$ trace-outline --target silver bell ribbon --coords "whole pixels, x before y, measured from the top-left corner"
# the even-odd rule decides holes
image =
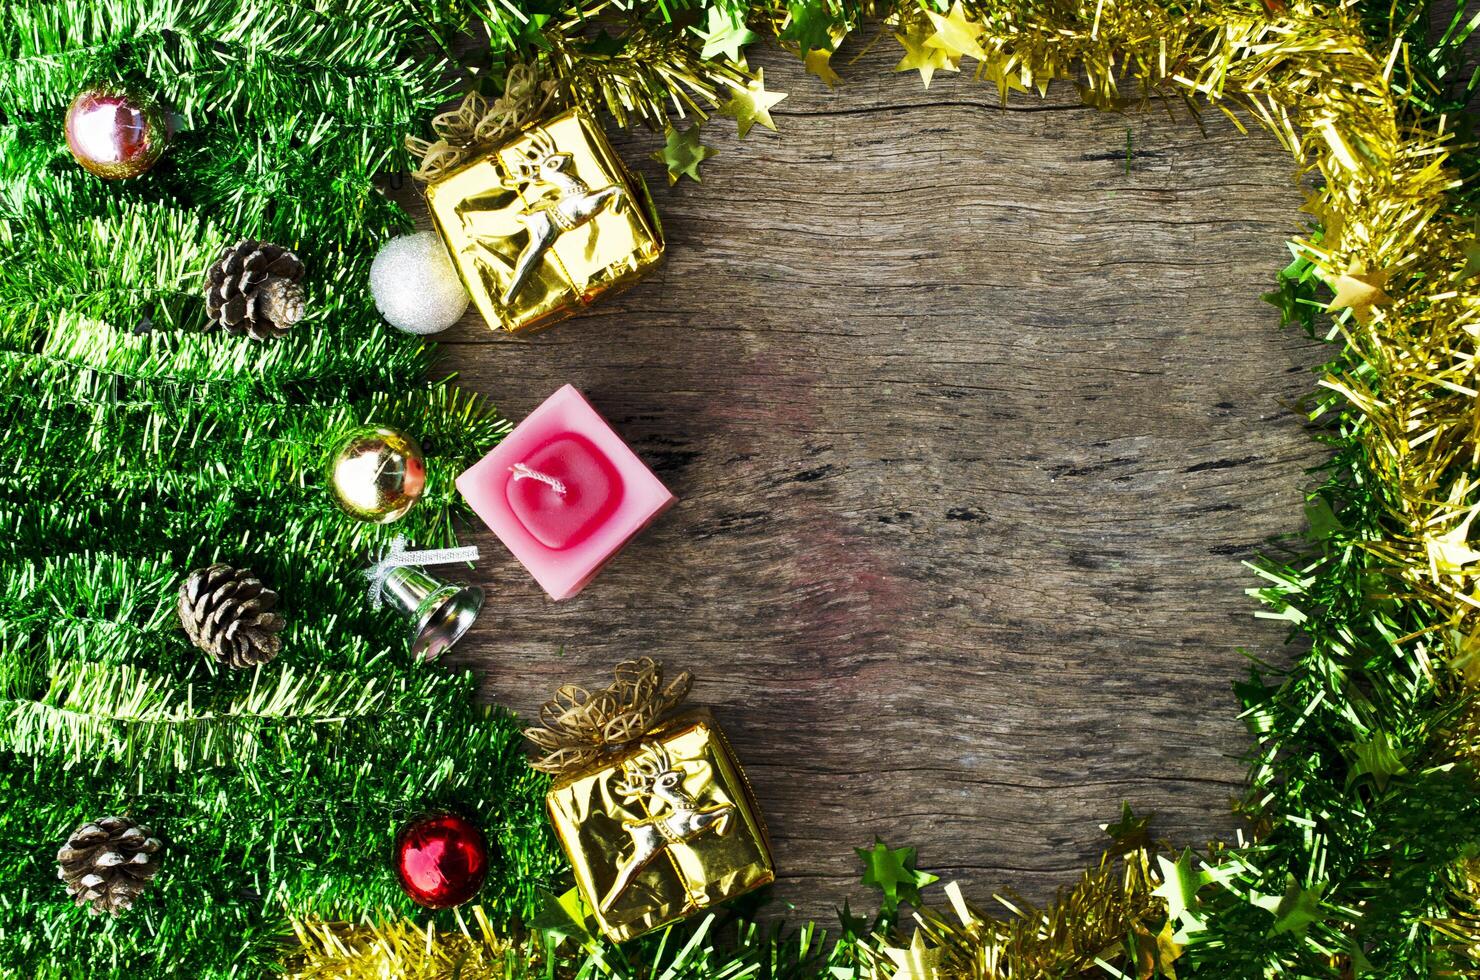
[[[401,567],[412,567],[475,561],[479,558],[479,548],[475,546],[414,551],[407,550],[405,538],[399,536],[392,540],[387,551],[375,564],[364,572],[369,581],[368,595],[373,607],[379,609],[383,604],[383,591],[386,580],[394,569]]]

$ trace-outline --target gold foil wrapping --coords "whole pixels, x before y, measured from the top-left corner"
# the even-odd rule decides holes
[[[570,860],[583,899],[593,909],[600,930],[613,941],[622,942],[774,881],[769,839],[750,786],[710,712],[700,709],[679,715],[604,765],[558,779],[546,800],[558,836]]]
[[[662,258],[661,231],[645,185],[627,171],[609,145],[601,128],[582,110],[573,109],[525,130],[495,151],[428,185],[427,197],[432,216],[477,307],[491,326],[513,332],[537,329],[567,317],[605,293],[628,286]],[[528,271],[518,275],[522,259]]]

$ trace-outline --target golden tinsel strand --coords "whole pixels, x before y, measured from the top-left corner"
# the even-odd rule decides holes
[[[482,906],[458,913],[458,930],[440,933],[432,924],[420,925],[408,919],[368,924],[330,923],[295,918],[292,925],[299,946],[286,957],[282,976],[288,980],[509,980],[539,973],[538,954],[531,948],[517,945],[500,936],[493,928]]]
[[[639,122],[660,130],[689,115],[704,121],[710,111],[727,101],[735,88],[743,88],[752,77],[748,71],[723,59],[704,59],[689,37],[624,14],[615,4],[600,3],[587,8],[545,30],[548,52],[543,55],[543,62],[557,78],[572,102],[594,111],[605,109],[622,128]],[[591,23],[603,17],[623,18],[622,47],[614,53],[593,54],[583,42]]]
[[[994,915],[968,902],[957,883],[946,886],[949,909],[924,908],[915,915],[915,931],[906,943],[902,937],[882,938],[872,956],[873,976],[879,980],[944,980],[949,977],[982,980],[1075,976],[1094,967],[1096,962],[1133,936],[1136,955],[1171,964],[1176,954],[1165,930],[1166,904],[1152,893],[1162,883],[1153,866],[1151,850],[1138,847],[1122,855],[1106,852],[1097,868],[1085,872],[1074,886],[1062,890],[1050,905],[1040,909],[1017,898],[997,896],[1005,915]]]
[[[1452,887],[1449,903],[1449,914],[1443,918],[1430,920],[1428,924],[1437,934],[1437,944],[1452,956],[1456,965],[1441,976],[1480,976],[1480,859],[1470,858],[1456,863],[1452,870]]]

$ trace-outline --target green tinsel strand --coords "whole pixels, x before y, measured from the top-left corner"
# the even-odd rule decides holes
[[[481,899],[500,920],[534,913],[537,889],[559,866],[540,808],[545,783],[525,766],[517,721],[474,706],[475,680],[409,661],[401,618],[367,607],[361,568],[392,532],[429,547],[451,542],[452,477],[496,442],[508,426],[479,401],[423,380],[430,357],[422,342],[382,327],[364,286],[373,247],[408,221],[373,185],[376,172],[401,168],[400,137],[443,98],[447,76],[417,6],[403,0],[351,0],[338,4],[65,0],[5,6],[0,21],[0,422],[7,430],[0,507],[0,745],[0,976],[200,977],[263,974],[276,959],[287,911],[324,916],[414,913],[386,861],[401,822],[430,807],[453,806],[475,815],[500,849]],[[174,591],[189,568],[225,556],[252,566],[284,593],[290,615],[283,655],[257,671],[220,671],[186,642],[174,617]],[[289,339],[266,345],[205,333],[200,281],[217,248],[240,237],[266,238],[296,249],[309,266],[309,313]],[[128,78],[180,115],[181,129],[162,164],[139,180],[106,184],[81,172],[63,150],[60,125],[70,95],[99,78]],[[55,847],[79,823],[116,810],[149,823],[166,842],[170,867],[131,915],[98,922],[73,906],[55,882]],[[367,419],[415,432],[428,448],[428,488],[417,509],[393,530],[353,523],[331,504],[321,469],[336,438]]]

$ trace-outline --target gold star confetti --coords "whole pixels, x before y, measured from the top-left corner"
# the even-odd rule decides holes
[[[1320,241],[1325,250],[1329,253],[1338,249],[1344,227],[1344,219],[1340,210],[1332,206],[1321,192],[1315,192],[1310,195],[1299,210],[1311,215],[1320,223],[1322,230]]]
[[[1366,323],[1370,318],[1374,307],[1390,304],[1393,298],[1384,291],[1390,275],[1384,270],[1367,270],[1364,263],[1354,259],[1345,272],[1337,277],[1332,285],[1336,295],[1326,309],[1328,313],[1349,308],[1359,322]]]
[[[978,72],[978,76],[994,83],[998,90],[1000,99],[1005,104],[1011,91],[1027,92],[1027,87],[1023,82],[1018,72],[1009,71],[1004,60],[990,59],[981,63]]]
[[[951,62],[945,51],[937,47],[929,47],[926,43],[931,32],[923,25],[917,23],[909,26],[904,34],[895,34],[895,39],[905,48],[905,55],[895,67],[896,73],[915,69],[919,74],[925,87],[929,88],[935,71],[942,69],[959,72],[959,67]]]
[[[831,66],[830,61],[833,51],[818,48],[809,50],[804,58],[804,62],[806,70],[817,77],[827,85],[830,89],[841,83],[841,78]]]
[[[670,186],[676,183],[681,176],[687,175],[696,182],[701,181],[698,169],[700,163],[719,152],[699,142],[699,127],[696,123],[683,133],[671,127],[666,132],[666,142],[664,148],[651,154],[651,158],[666,166]]]
[[[736,118],[739,136],[745,138],[753,125],[757,123],[775,132],[777,128],[768,110],[787,97],[786,92],[768,92],[764,86],[763,69],[758,69],[755,77],[744,89],[736,88],[731,99],[720,108],[719,113]]]
[[[1472,240],[1462,247],[1462,251],[1465,258],[1464,278],[1470,278],[1480,271],[1480,238]]]
[[[914,934],[908,947],[886,947],[883,951],[896,968],[895,972],[891,975],[891,980],[939,980],[946,975],[942,970],[942,951],[939,947],[929,948],[925,945],[923,929],[917,929]]]
[[[1462,274],[1463,278],[1470,278],[1480,272],[1480,219],[1477,219],[1473,227],[1470,238],[1460,248],[1465,260],[1465,264]]]
[[[953,65],[958,65],[962,56],[969,56],[984,61],[988,56],[979,43],[983,28],[981,24],[966,17],[961,0],[957,0],[947,16],[931,11],[926,11],[936,31],[925,41],[926,45],[944,51]]]
[[[1460,575],[1464,573],[1464,567],[1480,560],[1480,552],[1470,547],[1469,540],[1471,524],[1477,514],[1473,509],[1457,526],[1442,534],[1429,537],[1426,543],[1433,571],[1441,575]]]

